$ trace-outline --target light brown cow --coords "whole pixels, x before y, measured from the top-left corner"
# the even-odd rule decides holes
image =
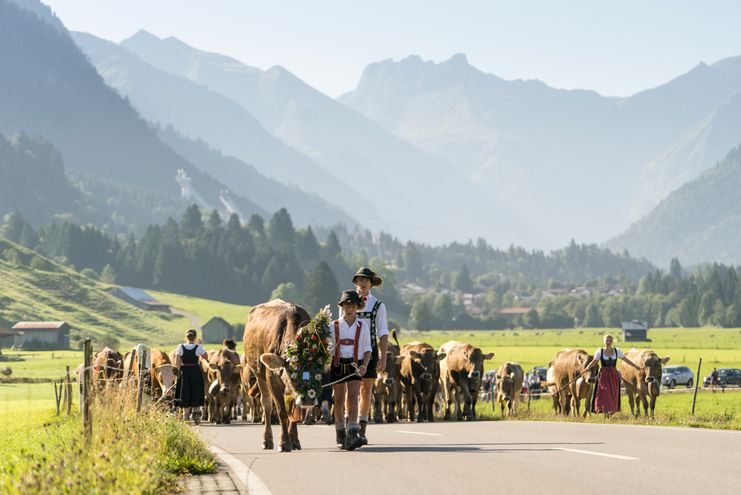
[[[401,369],[401,363],[403,359],[400,355],[400,346],[396,335],[396,331],[394,328],[391,333],[392,338],[396,344],[389,343],[387,351],[386,366],[386,370],[378,373],[373,389],[374,422],[381,423],[384,419],[388,423],[394,423],[400,410],[401,400],[401,381],[400,377]]]
[[[208,414],[209,421],[219,424],[230,424],[232,417],[232,409],[236,404],[240,389],[240,375],[242,367],[237,353],[228,349],[208,351],[208,390],[207,394]]]
[[[317,404],[316,397],[303,396],[297,391],[298,380],[302,379],[301,373],[292,374],[288,372],[285,361],[281,356],[289,345],[294,342],[301,325],[310,321],[310,317],[304,309],[294,304],[277,299],[257,306],[250,310],[243,338],[245,363],[255,371],[261,398],[265,428],[262,448],[272,450],[274,445],[270,419],[274,405],[278,411],[281,427],[280,447],[282,452],[289,452],[293,449],[301,449],[298,434],[298,425],[296,420],[289,421],[289,409],[284,399],[284,395],[291,395],[298,407],[311,408]]]
[[[553,361],[555,380],[555,385],[559,391],[558,395],[561,411],[565,415],[571,414],[571,403],[573,399],[577,408],[579,407],[581,400],[577,390],[577,380],[580,376],[586,379],[589,383],[593,384],[596,379],[596,368],[585,371],[592,361],[594,357],[583,349],[565,349],[557,353]]]
[[[555,369],[552,360],[548,366],[546,377],[546,385],[549,393],[550,393],[552,401],[552,408],[556,414],[561,414],[561,407],[559,398],[558,389],[559,388],[556,384],[555,375]]]
[[[671,359],[667,356],[660,358],[653,350],[647,349],[640,350],[632,349],[625,353],[625,357],[643,369],[637,370],[630,366],[621,366],[621,374],[632,413],[640,417],[640,404],[643,403],[644,415],[654,417],[654,412],[656,400],[660,393],[660,386],[662,370],[662,366]],[[646,398],[650,398],[650,403]]]
[[[575,394],[571,398],[571,406],[572,414],[576,417],[581,416],[585,418],[590,414],[591,405],[590,402],[592,395],[594,384],[590,383],[588,379],[583,376],[578,378],[575,383]],[[583,413],[580,412],[581,400],[585,400]]]
[[[475,409],[482,378],[485,360],[491,360],[494,356],[494,352],[484,354],[481,349],[465,343],[454,341],[450,341],[441,345],[439,352],[447,355],[440,363],[440,383],[445,405],[445,419],[450,419],[450,404],[455,403],[455,416],[458,421],[465,419],[470,420],[475,420]]]
[[[496,375],[497,379],[497,401],[500,405],[502,415],[505,416],[516,413],[524,378],[524,372],[522,368],[518,363],[512,362],[505,362],[499,368]]]
[[[241,356],[240,361],[241,367],[240,391],[242,398],[242,421],[250,421],[254,423],[259,423],[262,418],[262,411],[259,387],[257,384],[257,379],[255,375],[249,367],[245,365],[245,356]]]
[[[172,363],[168,355],[164,352],[158,349],[151,349],[151,360],[150,377],[152,390],[151,395],[156,400],[162,398],[165,400],[171,400],[175,398],[175,388],[178,370]]]
[[[99,389],[101,388],[119,383],[123,376],[123,356],[118,352],[106,346],[94,356],[93,361],[92,379]]]

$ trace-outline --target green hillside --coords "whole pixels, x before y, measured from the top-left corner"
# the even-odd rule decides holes
[[[144,342],[154,345],[170,344],[181,339],[183,330],[188,323],[182,316],[140,310],[111,296],[104,291],[105,286],[78,274],[5,239],[0,238],[0,325],[9,326],[20,320],[38,321],[42,320],[67,321],[72,327],[71,335],[72,347],[85,337],[90,336],[98,345],[105,343],[131,344],[137,342]]]
[[[730,151],[727,156],[714,167],[672,193],[648,214],[622,234],[608,241],[607,246],[614,251],[630,250],[631,255],[645,257],[655,263],[666,266],[672,258],[677,258],[685,265],[711,261],[733,264],[741,264],[741,193],[741,146]]]

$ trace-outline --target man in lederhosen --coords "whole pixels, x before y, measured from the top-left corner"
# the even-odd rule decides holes
[[[364,444],[368,443],[366,431],[372,399],[372,389],[378,372],[385,372],[389,333],[386,306],[370,292],[371,288],[382,285],[382,279],[375,274],[370,268],[362,267],[357,271],[352,280],[359,295],[364,299],[365,305],[357,313],[357,317],[367,323],[370,328],[372,349],[370,362],[367,370],[363,377],[360,397],[359,420],[360,430],[359,434]]]

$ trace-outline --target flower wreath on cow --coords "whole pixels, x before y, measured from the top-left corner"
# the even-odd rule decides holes
[[[323,371],[331,356],[328,349],[331,345],[329,327],[331,320],[331,312],[328,305],[320,311],[305,325],[300,328],[296,336],[296,340],[287,347],[283,356],[286,362],[287,369],[299,395],[312,399],[321,396]],[[300,408],[293,409],[293,415],[300,415]],[[286,400],[292,401],[291,396],[286,396]]]

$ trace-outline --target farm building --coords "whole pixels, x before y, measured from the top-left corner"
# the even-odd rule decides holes
[[[226,339],[232,339],[232,325],[227,322],[221,317],[215,316],[202,326],[202,338],[204,342],[215,343],[219,343]]]
[[[12,329],[23,333],[14,337],[14,346],[29,349],[69,349],[70,341],[69,335],[71,326],[63,321],[55,322],[18,322]]]
[[[634,341],[651,342],[647,337],[648,326],[645,322],[641,322],[635,319],[634,321],[622,322],[623,341],[627,342]]]
[[[142,289],[130,287],[114,287],[107,289],[108,293],[133,305],[143,310],[152,311],[170,312],[170,305],[158,301]]]
[[[22,334],[22,332],[18,330],[14,330],[0,326],[0,356],[2,353],[2,348],[12,346],[14,342],[14,337]]]
[[[499,310],[498,314],[501,316],[510,324],[514,323],[520,320],[523,316],[529,312],[533,308],[525,307],[507,307]]]

